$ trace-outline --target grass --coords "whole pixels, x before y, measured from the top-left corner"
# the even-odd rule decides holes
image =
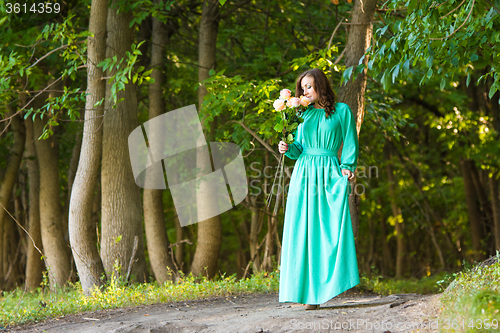
[[[85,296],[79,283],[51,292],[45,291],[40,288],[34,293],[26,292],[19,288],[11,292],[4,292],[0,299],[0,330],[12,326],[42,321],[46,319],[75,313],[141,305],[199,299],[218,296],[252,293],[266,293],[279,291],[279,273],[275,271],[270,273],[259,273],[249,278],[236,281],[236,275],[210,280],[201,277],[197,283],[192,275],[186,276],[181,276],[180,280],[175,284],[168,282],[162,285],[155,283],[149,283],[130,285],[125,284],[118,279],[112,278],[103,290],[96,290],[89,296]]]
[[[421,279],[414,278],[406,279],[402,279],[384,278],[380,276],[370,277],[362,276],[360,280],[360,284],[358,287],[361,291],[366,290],[374,292],[382,295],[386,295],[403,293],[430,294],[434,294],[442,292],[449,283],[447,278],[449,274],[442,272],[432,276],[425,277]]]
[[[499,332],[500,328],[500,262],[489,266],[473,268],[455,274],[455,279],[441,297],[441,304],[443,308],[439,319],[441,328],[451,332]]]

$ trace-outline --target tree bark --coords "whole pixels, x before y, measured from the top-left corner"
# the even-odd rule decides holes
[[[20,264],[19,260],[21,252],[21,245],[22,245],[19,232],[20,228],[18,228],[17,223],[9,216],[4,224],[4,276],[5,274],[4,283],[5,283],[4,290],[11,290],[21,283],[20,278]],[[20,213],[18,208],[17,197],[12,201],[10,202],[9,211],[14,213],[14,218],[21,224]],[[13,196],[15,196],[16,188],[18,186],[14,186]]]
[[[143,199],[144,209],[144,218],[147,242],[147,247],[152,269],[159,284],[162,284],[168,280],[177,281],[177,270],[173,260],[173,255],[167,235],[163,207],[163,191],[155,189],[144,189]],[[163,71],[162,65],[165,58],[165,46],[167,42],[167,35],[162,22],[153,17],[152,47],[151,56],[151,66],[153,69],[151,76],[155,81],[149,87],[149,119],[159,116],[165,112],[165,105],[162,90],[162,85],[165,81],[165,75]],[[148,141],[153,142],[159,139],[154,137],[157,131],[151,131],[152,138],[148,136]]]
[[[42,120],[37,117],[34,122],[35,144],[36,152],[38,159],[40,174],[40,212],[41,234],[44,251],[47,261],[49,273],[50,286],[51,290],[57,286],[65,286],[70,276],[70,253],[64,238],[62,222],[61,206],[59,201],[60,195],[58,160],[58,146],[54,134],[45,140],[38,140],[42,133],[46,117]]]
[[[185,272],[184,263],[184,253],[185,245],[183,241],[184,239],[184,235],[185,227],[182,227],[179,220],[177,216],[177,213],[174,206],[173,208],[175,216],[174,220],[176,231],[176,238],[175,255],[175,259],[178,266],[177,267],[178,271],[180,271]]]
[[[71,193],[76,173],[78,167],[81,150],[81,146],[82,142],[81,133],[78,132],[76,135],[76,142],[72,150],[72,152],[69,167],[67,173],[67,193],[66,204],[65,208],[63,212],[63,224],[64,228],[65,240],[69,243],[69,207],[71,199]]]
[[[403,223],[401,209],[397,202],[398,193],[396,180],[393,173],[393,158],[390,144],[386,142],[385,149],[386,169],[388,178],[390,195],[391,205],[393,216],[395,220],[395,226],[397,246],[396,261],[396,272],[395,276],[398,278],[402,277],[403,273],[403,266],[404,262],[405,248],[403,228]],[[399,221],[401,218],[401,222]]]
[[[118,274],[125,276],[129,267],[129,261],[133,264],[131,273],[140,282],[144,281],[146,272],[142,223],[142,212],[140,190],[134,180],[128,149],[128,135],[138,126],[137,111],[137,86],[130,81],[126,86],[124,91],[118,92],[116,100],[124,99],[113,108],[111,93],[111,84],[106,84],[106,113],[104,118],[101,184],[102,188],[102,222],[101,255],[106,274],[114,274],[115,260],[120,268]],[[118,14],[116,10],[117,1],[114,1],[108,11],[107,28],[107,46],[106,57],[111,58],[115,56],[120,59],[126,56],[126,52],[130,51],[134,38],[134,30],[128,26],[132,18],[132,14],[122,12]],[[135,257],[131,262],[135,235],[138,237],[138,245]],[[108,76],[112,76],[116,72],[115,68]]]
[[[44,263],[42,259],[42,254],[38,252],[33,243],[43,252],[40,225],[40,211],[39,202],[40,180],[38,161],[35,150],[33,130],[34,131],[32,118],[30,117],[25,120],[26,134],[26,153],[28,174],[29,190],[29,218],[28,231],[33,241],[28,238],[27,243],[27,253],[26,276],[25,287],[27,291],[32,291],[39,287],[42,280],[42,273],[44,269]]]
[[[258,247],[258,235],[260,231],[260,222],[259,224],[261,214],[259,209],[257,205],[257,200],[258,196],[254,196],[248,195],[246,200],[250,207],[251,213],[251,222],[249,238],[250,255],[250,259],[252,262],[252,266],[254,274],[261,270],[259,250]]]
[[[95,66],[105,59],[106,47],[106,25],[108,6],[108,0],[92,0],[89,26],[89,30],[94,36],[88,38],[87,89],[85,119],[80,154],[80,159],[71,192],[69,210],[69,235],[76,266],[84,293],[89,295],[93,288],[102,286],[104,282],[102,278],[105,270],[97,248],[98,241],[96,231],[96,225],[92,219],[94,196],[94,192],[98,178],[102,149],[102,125],[104,110],[103,105],[93,106],[106,96],[106,86],[102,69]]]
[[[495,250],[500,250],[500,210],[499,187],[499,182],[494,173],[490,180],[489,184],[490,186],[490,191],[493,214],[494,226]]]
[[[481,221],[481,216],[478,205],[476,201],[477,195],[474,186],[472,175],[472,160],[464,159],[460,163],[464,184],[465,194],[470,226],[472,244],[473,256],[475,261],[481,261],[484,257],[481,245],[482,234]]]
[[[191,268],[191,272],[196,276],[201,274],[210,278],[214,276],[217,270],[218,257],[222,241],[222,229],[220,216],[215,216],[204,221],[198,223],[198,241]],[[199,55],[199,81],[203,81],[209,77],[209,70],[215,68],[216,60],[216,46],[218,26],[219,4],[219,0],[204,0],[199,31],[199,44],[198,49]],[[211,209],[217,202],[217,197],[213,192],[214,190],[205,182],[201,182],[197,200],[199,210]],[[204,125],[206,114],[202,108],[203,99],[207,92],[205,86],[198,86],[198,98],[199,112],[202,117],[201,123],[206,134],[207,143],[212,141],[214,130],[208,136],[208,130]],[[213,170],[208,154],[198,154],[197,159],[197,167],[201,170]],[[216,119],[212,124],[212,128],[215,128]]]
[[[17,177],[21,163],[25,144],[25,127],[21,120],[20,116],[15,116],[12,120],[11,124],[14,135],[14,142],[10,153],[10,157],[4,173],[3,181],[2,181],[0,189],[0,203],[3,207],[0,206],[0,241],[6,236],[4,234],[5,224],[10,222],[10,218],[5,210],[8,209],[9,203],[13,189],[17,179]],[[8,263],[0,262],[0,290],[3,290],[4,277],[6,273],[2,268]],[[4,247],[0,244],[0,258],[1,262],[5,258]],[[9,114],[14,114],[14,109],[9,110]]]
[[[351,22],[348,39],[345,49],[345,63],[346,67],[357,66],[360,59],[364,56],[367,49],[370,45],[373,27],[372,22],[377,3],[377,0],[354,0],[354,7],[352,13]],[[345,85],[339,88],[338,101],[345,103],[350,106],[356,121],[356,126],[359,137],[360,130],[364,117],[364,102],[367,78],[365,69],[354,80],[350,79]],[[359,218],[357,210],[357,203],[355,191],[351,191],[349,198],[349,204],[354,236],[357,237],[359,222]],[[362,60],[365,65],[369,62],[367,56]],[[351,184],[355,187],[356,184],[354,180]]]
[[[484,187],[482,182],[478,171],[474,163],[471,166],[471,174],[476,193],[479,200],[479,209],[481,213],[482,219],[484,221],[488,221],[492,219],[493,214],[491,205],[488,199],[487,192]]]

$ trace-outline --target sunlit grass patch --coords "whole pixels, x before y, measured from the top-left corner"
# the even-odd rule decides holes
[[[167,282],[162,285],[151,283],[128,285],[119,279],[112,278],[102,290],[97,289],[89,296],[85,296],[79,283],[58,290],[54,292],[46,292],[41,289],[33,293],[25,292],[19,288],[11,292],[4,292],[0,299],[0,329],[9,326],[41,321],[48,318],[58,317],[68,314],[105,309],[199,299],[211,297],[250,293],[265,293],[278,291],[279,285],[279,273],[275,271],[270,273],[259,273],[249,278],[236,280],[236,275],[219,277],[213,280],[209,280],[203,277],[196,279],[191,274],[187,276],[181,276],[177,283]]]
[[[440,324],[449,323],[446,330],[450,332],[498,332],[500,329],[500,263],[496,263],[485,267],[478,267],[455,274],[456,278],[442,295],[441,302],[443,309],[440,316]]]

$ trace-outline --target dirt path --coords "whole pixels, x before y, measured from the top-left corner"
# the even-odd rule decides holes
[[[34,325],[29,325],[12,329],[16,332],[90,332],[152,332],[156,333],[199,332],[353,332],[438,332],[437,316],[439,312],[439,295],[427,296],[412,294],[401,294],[382,297],[375,295],[362,295],[354,293],[345,293],[321,305],[319,310],[305,311],[302,305],[294,303],[278,303],[278,293],[221,297],[199,300],[112,310],[106,310],[66,316]]]

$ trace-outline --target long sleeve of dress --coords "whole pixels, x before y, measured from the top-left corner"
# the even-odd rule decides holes
[[[347,169],[354,173],[357,166],[358,154],[359,150],[359,146],[356,127],[356,123],[354,117],[350,108],[347,104],[341,103],[343,107],[338,111],[342,111],[341,116],[342,121],[341,125],[343,137],[343,145],[341,157],[341,162],[340,169]]]
[[[303,150],[302,141],[301,131],[297,130],[300,128],[297,128],[293,133],[294,137],[294,141],[292,144],[288,145],[288,149],[285,153],[285,156],[295,160],[299,157]],[[300,123],[299,126],[301,125]]]

